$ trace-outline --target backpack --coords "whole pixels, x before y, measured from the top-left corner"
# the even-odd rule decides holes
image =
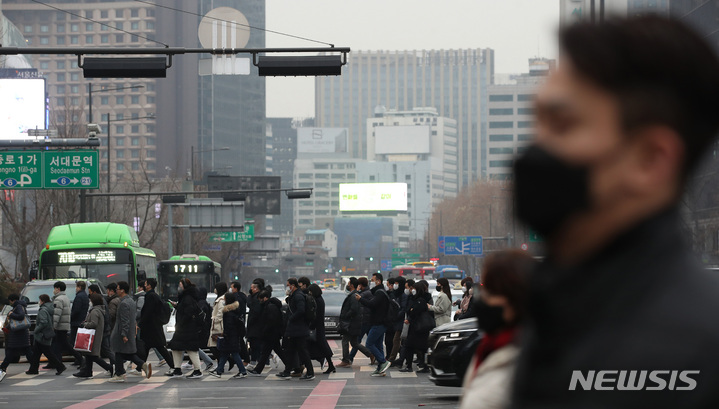
[[[388,307],[386,316],[384,321],[386,326],[393,326],[398,321],[400,306],[396,299],[391,298],[387,292],[383,290],[384,294],[388,297]]]
[[[305,298],[305,321],[312,324],[316,318],[316,314],[317,306],[316,301],[313,295],[309,293],[304,294]]]
[[[171,310],[170,306],[168,302],[163,302],[161,303],[160,312],[160,322],[164,325],[168,324],[171,316]]]

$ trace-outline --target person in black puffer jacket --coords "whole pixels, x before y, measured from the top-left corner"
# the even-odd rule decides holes
[[[308,342],[308,347],[311,358],[317,360],[322,364],[327,361],[327,369],[322,373],[327,374],[337,372],[332,361],[333,352],[328,343],[326,337],[326,333],[324,320],[325,316],[325,302],[322,296],[322,290],[318,285],[313,283],[308,288],[309,293],[314,297],[316,305],[316,312],[315,319],[310,325],[310,329],[315,331],[315,339]]]
[[[213,339],[217,342],[217,349],[219,353],[218,364],[217,369],[208,372],[215,377],[220,377],[224,372],[224,366],[230,356],[234,359],[235,363],[238,367],[239,371],[233,378],[243,378],[247,376],[246,370],[239,355],[240,345],[240,341],[243,337],[244,333],[244,323],[241,318],[240,304],[235,293],[225,293],[225,305],[222,310],[223,314],[223,333],[220,335],[213,335]]]
[[[253,369],[248,371],[249,376],[261,376],[266,363],[270,356],[273,350],[286,366],[286,359],[280,341],[284,332],[284,324],[282,310],[282,304],[280,300],[271,296],[271,292],[266,289],[257,294],[257,298],[261,305],[261,314],[259,318],[262,325],[260,336],[263,347],[258,363]]]
[[[29,327],[21,329],[15,331],[11,330],[6,334],[6,350],[5,357],[0,366],[0,382],[6,375],[6,371],[10,363],[18,361],[21,355],[25,355],[30,362],[33,353],[30,349]],[[11,304],[13,308],[7,317],[5,322],[9,329],[9,320],[20,321],[25,321],[27,304],[24,300],[19,299],[19,295],[14,293],[8,296],[8,300]]]
[[[172,303],[176,310],[176,330],[169,344],[170,349],[172,350],[175,367],[172,377],[182,377],[181,364],[183,356],[183,351],[187,353],[193,365],[194,370],[187,378],[194,379],[202,377],[201,366],[198,354],[205,320],[201,318],[201,308],[198,301],[207,296],[200,294],[199,290],[187,277],[180,280],[178,288],[178,301]]]
[[[424,363],[424,352],[428,347],[428,339],[430,331],[434,328],[434,319],[433,314],[428,309],[428,305],[432,300],[431,295],[427,290],[427,286],[421,281],[414,284],[407,305],[407,319],[405,322],[409,324],[408,334],[406,342],[406,366],[399,371],[404,372],[412,372],[413,360],[415,353],[418,358],[419,366],[423,368],[418,371],[424,373],[430,371]],[[430,322],[429,326],[426,322]]]

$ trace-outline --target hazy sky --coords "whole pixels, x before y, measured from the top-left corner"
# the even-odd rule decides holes
[[[392,50],[493,48],[495,52],[495,73],[519,73],[528,71],[527,59],[536,56],[557,58],[556,32],[559,21],[559,0],[280,0],[267,0],[266,25],[268,29],[310,38],[358,50]],[[267,78],[267,117],[314,117],[314,78],[291,78]],[[265,40],[268,47],[307,47],[324,46],[319,44],[268,33]]]

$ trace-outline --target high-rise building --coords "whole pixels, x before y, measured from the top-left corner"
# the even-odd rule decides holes
[[[252,66],[249,75],[228,76],[212,75],[200,77],[198,69],[200,54],[188,54],[174,57],[165,79],[85,79],[75,55],[30,55],[32,65],[47,77],[51,128],[59,122],[74,122],[83,124],[89,122],[89,83],[93,86],[92,120],[106,127],[108,117],[111,122],[111,172],[114,179],[127,173],[145,171],[152,176],[177,175],[214,170],[235,175],[265,175],[265,80],[257,75],[256,67]],[[71,1],[47,0],[56,9],[28,0],[2,0],[3,12],[25,38],[27,46],[60,47],[155,47],[161,44],[190,47],[200,47],[197,30],[202,15],[215,8],[224,6],[235,8],[245,16],[252,27],[265,27],[265,0],[178,0],[169,8],[148,3],[119,0],[75,0]],[[265,47],[264,31],[251,29],[247,47]],[[103,142],[101,149],[101,171],[107,171],[106,133],[98,135]],[[155,120],[135,119],[151,114],[155,114]],[[103,91],[113,88],[126,88],[107,92]]]
[[[487,88],[492,82],[494,71],[494,51],[490,49],[467,49],[463,50],[381,51],[352,51],[340,77],[317,77],[315,81],[315,107],[317,127],[341,127],[349,129],[349,151],[354,158],[367,159],[367,130],[366,119],[373,116],[375,107],[380,106],[399,111],[407,111],[417,107],[433,107],[437,109],[439,116],[457,120],[459,185],[463,186],[486,175],[486,127],[487,115],[486,102]]]
[[[489,87],[489,110],[488,173],[490,179],[501,180],[511,179],[513,159],[516,155],[522,153],[534,138],[534,100],[537,90],[546,80],[548,73],[555,67],[555,61],[535,58],[529,60],[530,69],[529,73],[511,77],[511,83],[503,84],[494,84]]]
[[[286,189],[293,188],[294,178],[294,163],[297,156],[297,130],[291,118],[267,118],[267,127],[268,165],[272,171],[268,171],[268,175],[281,176],[281,188]],[[295,201],[287,199],[286,195],[281,195],[281,215],[267,215],[267,230],[277,234],[291,234],[293,230],[293,207]]]
[[[631,17],[646,14],[648,13],[668,16],[670,10],[669,6],[670,0],[628,0],[628,4],[627,15]]]

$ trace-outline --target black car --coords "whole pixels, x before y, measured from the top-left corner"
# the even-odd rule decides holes
[[[430,332],[429,341],[429,349],[427,355],[427,361],[431,369],[430,380],[438,386],[454,386],[461,387],[465,373],[479,342],[483,334],[478,330],[476,318],[470,318],[452,322],[438,327]]]
[[[338,336],[339,314],[340,316],[341,308],[343,302],[347,296],[343,291],[328,289],[323,291],[322,296],[325,302],[325,318],[324,316],[326,336]]]

